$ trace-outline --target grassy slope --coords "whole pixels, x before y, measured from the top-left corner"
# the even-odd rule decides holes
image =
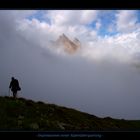
[[[140,121],[131,121],[108,118],[99,118],[95,116],[72,109],[66,108],[67,107],[62,107],[52,104],[46,104],[42,102],[35,102],[31,100],[28,100],[21,98],[15,100],[15,99],[8,97],[0,97],[0,130],[45,130],[49,131],[50,130],[89,130],[93,131],[110,130],[108,131],[117,130],[140,130]]]

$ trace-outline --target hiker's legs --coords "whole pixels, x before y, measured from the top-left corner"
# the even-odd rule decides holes
[[[16,98],[17,96],[17,91],[13,91],[13,97]]]

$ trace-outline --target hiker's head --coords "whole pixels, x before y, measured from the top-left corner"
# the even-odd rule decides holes
[[[11,76],[11,80],[14,80],[16,78],[12,77]]]

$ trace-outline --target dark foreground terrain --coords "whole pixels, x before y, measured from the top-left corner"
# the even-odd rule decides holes
[[[104,118],[100,118],[83,112],[77,111],[77,110],[59,106],[53,104],[49,104],[41,102],[37,102],[30,100],[29,100],[22,98],[14,99],[11,97],[0,97],[0,130],[3,131],[9,131],[22,130],[29,131],[27,130],[44,131],[57,131],[61,130],[65,131],[69,130],[71,131],[75,130],[77,131],[81,130],[88,131],[140,131],[140,120],[125,120],[115,119],[108,117]]]

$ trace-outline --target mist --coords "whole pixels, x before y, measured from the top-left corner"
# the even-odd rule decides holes
[[[86,55],[83,56],[84,49],[74,55],[64,54],[66,55],[61,55],[55,50],[50,49],[49,43],[46,43],[46,48],[42,47],[39,43],[31,38],[27,39],[17,30],[15,22],[11,23],[7,22],[8,17],[7,19],[5,15],[0,21],[0,65],[0,96],[9,96],[8,90],[9,84],[12,76],[18,79],[21,87],[21,91],[18,94],[19,97],[30,99],[37,101],[43,101],[47,103],[52,103],[63,106],[72,108],[95,115],[99,117],[105,117],[109,116],[114,118],[127,119],[140,119],[140,113],[139,109],[140,103],[140,85],[139,87],[140,79],[140,69],[133,64],[132,61],[126,63],[117,60],[112,57],[101,57],[99,61],[99,59],[89,59],[85,57]]]

